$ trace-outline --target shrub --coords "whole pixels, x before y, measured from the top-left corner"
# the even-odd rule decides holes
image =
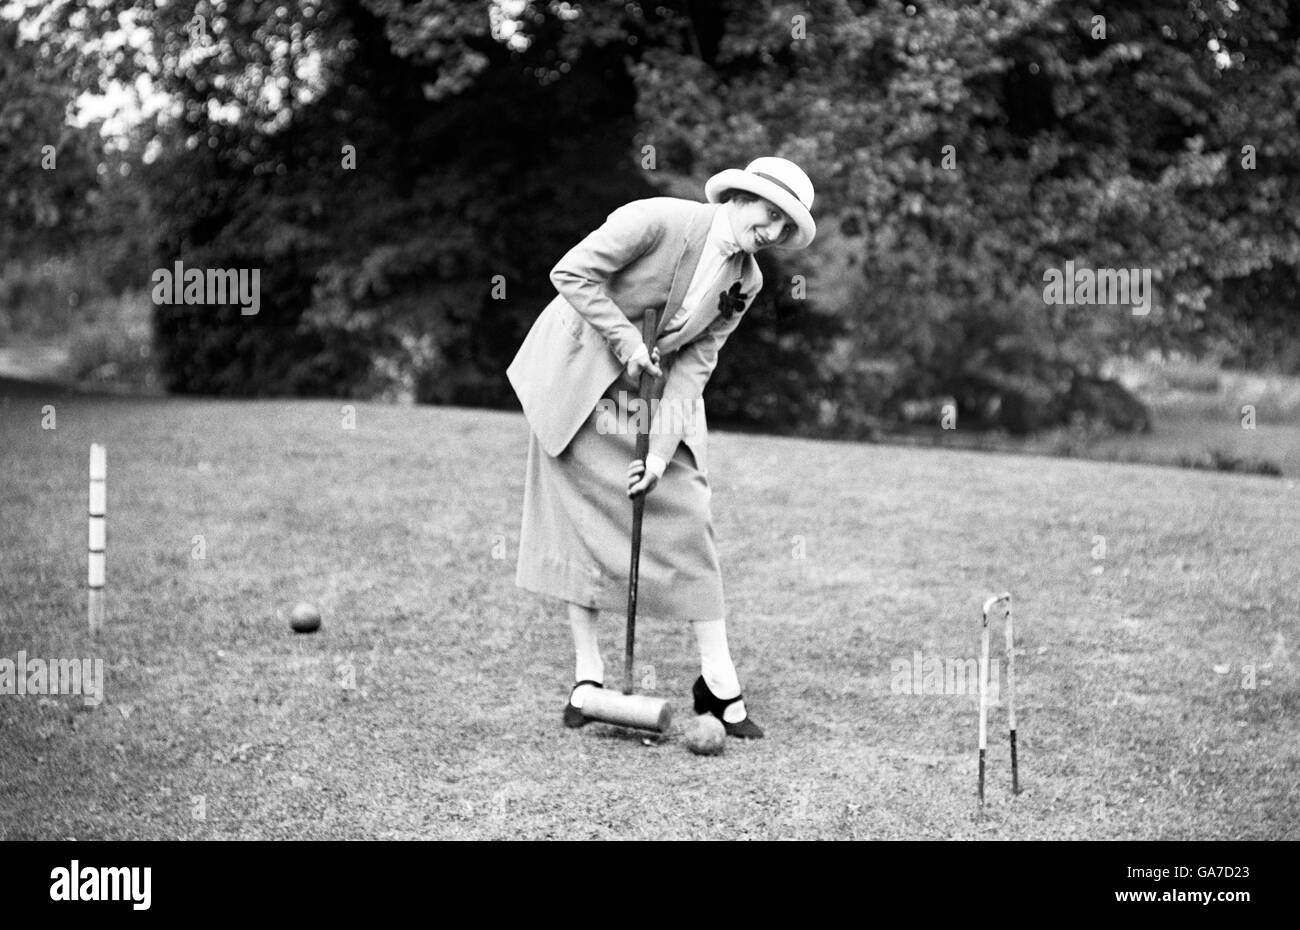
[[[1201,470],[1211,470],[1248,473],[1279,477],[1283,474],[1281,468],[1274,461],[1253,457],[1240,457],[1221,449],[1216,448],[1196,456],[1184,455],[1178,459],[1178,464],[1183,467]]]
[[[95,300],[87,310],[91,321],[73,330],[69,347],[67,375],[78,381],[129,387],[140,390],[155,391],[161,388],[148,315],[148,297],[143,293],[136,292]]]

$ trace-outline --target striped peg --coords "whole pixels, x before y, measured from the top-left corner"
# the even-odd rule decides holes
[[[102,627],[105,617],[104,591],[106,575],[106,448],[101,444],[92,444],[90,448],[89,475],[88,587],[88,618],[90,630],[97,633]]]

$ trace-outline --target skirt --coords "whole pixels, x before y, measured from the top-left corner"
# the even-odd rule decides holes
[[[601,410],[594,409],[567,448],[556,458],[544,453],[536,436],[530,430],[516,583],[521,588],[584,606],[626,614],[631,547],[632,501],[627,495],[627,467],[635,458],[635,436],[630,432],[602,431],[597,425]],[[676,621],[725,619],[725,604],[710,505],[711,489],[688,446],[682,442],[655,488],[645,497],[638,585],[637,616]],[[627,399],[626,384],[618,381],[605,396],[619,406]]]

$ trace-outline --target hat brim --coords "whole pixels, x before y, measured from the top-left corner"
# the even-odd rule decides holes
[[[754,174],[735,168],[717,173],[706,182],[705,192],[708,202],[720,202],[722,194],[731,189],[738,189],[754,194],[771,202],[783,211],[795,224],[796,230],[787,241],[772,247],[788,250],[797,250],[806,248],[816,236],[816,226],[811,214],[798,199],[778,185]]]

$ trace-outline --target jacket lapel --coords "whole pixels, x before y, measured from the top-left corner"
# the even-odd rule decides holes
[[[664,325],[675,315],[684,300],[701,257],[707,234],[719,205],[715,204],[706,204],[709,209],[699,210],[688,224],[684,233],[684,249],[675,267],[666,306],[658,322],[657,331],[662,334]]]
[[[714,283],[715,287],[710,293],[709,303],[698,312],[694,313],[683,328],[658,341],[657,346],[663,354],[676,350],[693,340],[711,324],[719,314],[716,298],[716,290],[727,290],[733,282],[744,280],[743,271],[743,263],[746,253],[738,253],[724,265],[721,273]]]

